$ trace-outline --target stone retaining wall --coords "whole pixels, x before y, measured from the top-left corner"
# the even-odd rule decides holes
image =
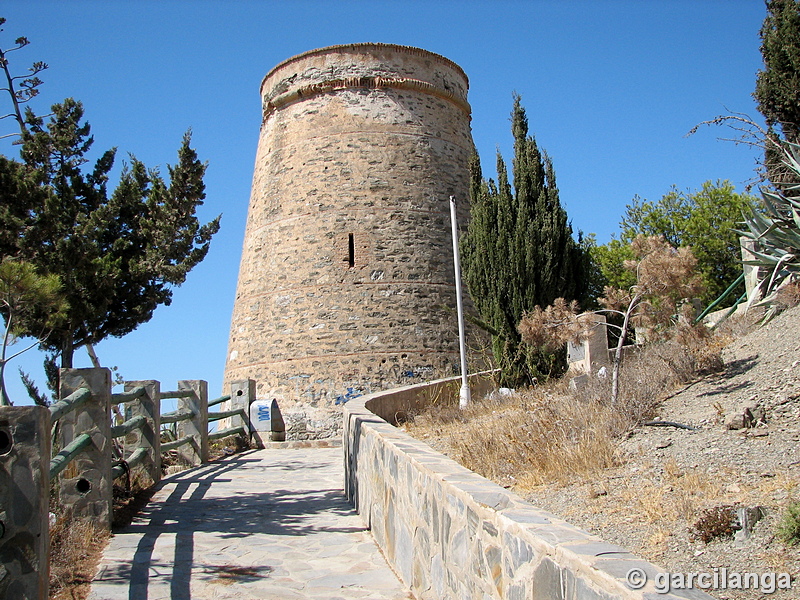
[[[711,599],[698,590],[658,594],[653,582],[660,569],[619,547],[607,543],[522,500],[519,496],[464,468],[393,426],[405,413],[433,401],[458,398],[460,379],[454,378],[372,394],[349,401],[344,408],[344,430],[345,486],[347,495],[369,527],[391,566],[418,599],[594,600],[631,599],[644,600]],[[633,591],[626,583],[626,573],[637,568],[648,574],[647,586]],[[477,398],[489,383],[485,378],[472,378],[473,394]]]

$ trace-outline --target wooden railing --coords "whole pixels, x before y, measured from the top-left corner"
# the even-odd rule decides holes
[[[107,369],[63,369],[60,374],[59,400],[50,406],[0,407],[0,555],[9,558],[3,561],[4,577],[0,577],[0,598],[46,598],[49,578],[49,522],[51,481],[56,484],[60,505],[68,508],[74,517],[90,519],[109,528],[112,516],[112,493],[114,481],[137,468],[144,471],[155,484],[161,480],[162,454],[173,451],[186,466],[197,466],[209,460],[209,442],[231,436],[238,436],[247,442],[251,439],[250,404],[254,401],[255,385],[251,380],[232,383],[231,394],[209,401],[206,382],[201,380],[178,381],[178,390],[161,392],[159,381],[127,381],[122,393],[111,393],[111,372]],[[161,401],[175,398],[178,408],[161,415]],[[226,428],[209,432],[209,425],[228,419]],[[226,404],[225,409],[209,413],[209,407]],[[169,441],[161,442],[167,428],[173,433]],[[112,406],[117,416],[115,424],[112,418]]]

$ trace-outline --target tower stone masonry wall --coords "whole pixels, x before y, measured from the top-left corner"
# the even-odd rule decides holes
[[[459,223],[466,223],[469,179],[468,162],[472,149],[466,74],[449,59],[420,49],[382,44],[356,44],[314,50],[282,62],[265,77],[261,87],[263,115],[225,371],[225,390],[232,380],[255,379],[258,399],[278,399],[286,421],[288,439],[326,438],[339,433],[342,403],[357,395],[453,374],[459,360],[448,196],[454,195],[459,203]]]

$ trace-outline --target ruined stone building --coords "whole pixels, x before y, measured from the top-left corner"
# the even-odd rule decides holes
[[[440,55],[412,47],[373,43],[336,46],[309,51],[280,63],[267,74],[261,85],[263,116],[232,321],[224,383],[249,378],[256,380],[258,399],[279,400],[290,439],[334,436],[340,424],[339,406],[354,396],[453,374],[459,363],[449,199],[453,194],[459,203],[459,222],[466,220],[468,197],[468,160],[472,150],[467,76],[458,65]]]

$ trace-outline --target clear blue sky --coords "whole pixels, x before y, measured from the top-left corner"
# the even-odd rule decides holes
[[[265,74],[281,60],[313,48],[353,42],[381,42],[416,46],[444,55],[461,66],[469,76],[473,135],[487,176],[493,176],[497,148],[511,160],[510,112],[513,92],[521,94],[533,135],[554,161],[561,198],[576,230],[596,234],[602,244],[615,232],[626,205],[635,195],[656,200],[674,185],[683,190],[697,190],[705,180],[729,179],[740,192],[753,177],[758,151],[718,139],[731,132],[708,127],[687,138],[690,128],[729,110],[759,117],[751,95],[761,60],[758,32],[766,12],[762,0],[586,0],[361,2],[236,0],[85,1],[3,0],[0,15],[8,18],[0,42],[7,49],[19,35],[28,37],[32,45],[11,55],[16,73],[39,59],[50,64],[34,108],[41,115],[52,104],[70,96],[82,101],[95,138],[95,151],[119,147],[118,165],[130,152],[152,167],[174,162],[182,134],[191,126],[200,158],[208,161],[207,199],[199,214],[205,222],[222,213],[222,226],[206,259],[175,292],[172,306],[158,308],[153,319],[125,338],[106,340],[96,350],[104,366],[117,366],[126,379],[159,379],[163,389],[174,389],[178,379],[207,379],[212,397],[219,396],[260,121],[259,83]],[[9,392],[18,405],[28,403],[15,371],[21,365],[43,384],[40,355],[33,350],[9,365]],[[88,356],[78,351],[75,366],[89,366]],[[13,122],[4,120],[1,133],[13,131]],[[0,152],[14,155],[16,149],[5,143]]]

